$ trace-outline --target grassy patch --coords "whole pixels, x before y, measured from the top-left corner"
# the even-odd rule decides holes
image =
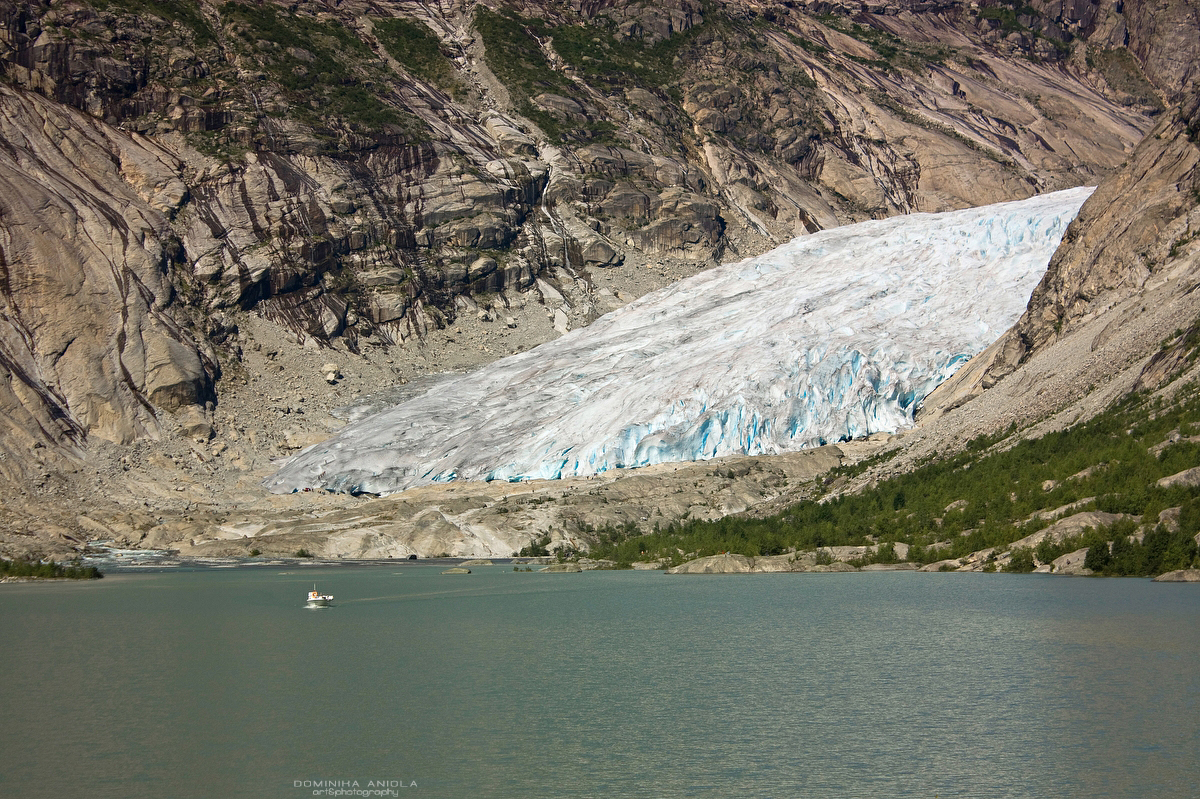
[[[1029,29],[1017,20],[1018,12],[1012,8],[1002,6],[982,8],[979,13],[981,18],[999,23],[998,27],[1006,34],[1029,31]]]
[[[484,42],[486,59],[490,69],[507,88],[516,107],[523,115],[537,123],[547,135],[553,138],[561,138],[562,131],[559,119],[532,106],[531,98],[542,93],[571,94],[571,82],[551,67],[540,46],[539,39],[547,35],[545,22],[535,19],[525,19],[511,11],[494,12],[481,4],[476,11],[474,25]]]
[[[475,26],[484,42],[488,65],[508,89],[511,97],[521,114],[532,120],[551,138],[565,141],[598,142],[612,141],[616,126],[605,120],[568,120],[535,107],[531,99],[542,93],[571,97],[579,94],[579,88],[572,80],[552,67],[546,57],[541,42],[552,41],[556,49],[560,41],[583,41],[569,28],[551,29],[540,19],[526,19],[511,11],[494,12],[481,5],[475,14]],[[595,75],[605,71],[598,69]]]
[[[138,15],[153,15],[176,25],[190,32],[196,45],[203,46],[214,43],[216,39],[214,32],[201,13],[199,3],[194,0],[89,0],[89,4],[97,10]]]
[[[184,134],[185,138],[190,145],[203,154],[228,162],[240,161],[247,151],[248,147],[232,140],[221,131],[189,131]]]
[[[482,5],[476,11],[474,24],[484,43],[488,65],[509,90],[515,102],[519,104],[540,93],[562,93],[570,90],[570,81],[550,66],[538,41],[549,34],[543,20],[523,18],[512,11],[494,12]]]
[[[1150,81],[1146,78],[1136,60],[1125,47],[1106,49],[1088,48],[1086,60],[1089,67],[1099,70],[1111,88],[1127,96],[1126,103],[1148,105],[1162,109],[1162,102]]]
[[[951,48],[939,45],[931,45],[908,42],[889,32],[856,23],[834,14],[825,14],[818,17],[822,24],[867,44],[879,55],[879,60],[848,56],[851,60],[885,71],[892,69],[905,69],[912,71],[931,63],[938,64],[945,62],[952,54]],[[812,52],[812,47],[793,37],[794,41]]]
[[[327,116],[339,117],[353,127],[367,131],[377,131],[389,126],[415,128],[415,121],[385,103],[375,94],[371,79],[376,60],[374,53],[355,33],[336,21],[325,22],[293,14],[282,14],[272,5],[255,6],[228,2],[221,9],[225,21],[245,47],[287,94],[294,113],[306,122],[317,125]]]
[[[374,22],[374,31],[379,40],[387,50],[410,74],[427,81],[448,92],[452,92],[460,86],[451,61],[442,51],[440,43],[436,36],[423,24],[399,18],[391,18]]]
[[[829,52],[828,48],[788,31],[787,35],[790,41],[813,55],[824,56]]]
[[[645,87],[660,88],[668,85],[678,78],[680,68],[673,63],[677,55],[707,28],[710,23],[703,23],[684,32],[648,46],[637,40],[626,41],[615,37],[615,27],[610,23],[608,27],[595,25],[581,26],[564,26],[551,31],[554,50],[581,76],[592,85],[625,86],[631,83]]]
[[[550,554],[548,548],[551,538],[549,534],[546,534],[534,540],[528,545],[515,554],[519,557],[544,557]]]

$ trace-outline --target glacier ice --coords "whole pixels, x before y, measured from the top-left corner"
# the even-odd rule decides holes
[[[309,488],[385,494],[421,484],[459,479],[512,480],[588,475],[614,468],[742,454],[772,454],[903,428],[927,393],[1016,322],[1068,224],[1092,190],[1083,187],[1008,203],[939,214],[918,214],[856,224],[802,236],[762,256],[719,266],[646,296],[556,340],[435,385],[429,391],[344,428],[336,437],[304,450],[264,483],[274,493]]]

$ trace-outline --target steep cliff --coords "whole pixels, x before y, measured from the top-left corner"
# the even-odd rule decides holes
[[[166,312],[174,291],[169,276],[183,250],[168,220],[188,197],[177,158],[142,137],[125,135],[84,114],[36,95],[0,87],[0,271],[4,285],[0,317],[0,359],[7,379],[0,386],[0,472],[20,478],[30,450],[65,442],[76,451],[85,434],[123,443],[157,432],[156,408],[170,411],[211,404],[216,368],[209,345],[180,326],[177,315]]]
[[[1193,88],[1163,117],[1119,172],[1102,182],[1071,225],[1020,320],[1005,335],[931,396],[925,407],[931,411],[956,406],[994,386],[1039,353],[1086,330],[1095,330],[1089,349],[1097,352],[1119,332],[1129,338],[1138,330],[1154,330],[1154,314],[1146,314],[1147,297],[1156,296],[1153,306],[1160,311],[1166,304],[1185,303],[1200,281],[1200,93]],[[1148,357],[1162,336],[1157,335],[1127,351],[1125,357]],[[1190,317],[1180,323],[1187,328]]]
[[[1028,311],[1006,337],[990,373],[993,380],[1059,336],[1101,314],[1119,302],[1182,269],[1190,271],[1195,239],[1200,228],[1200,151],[1195,136],[1200,127],[1200,95],[1194,95],[1168,113],[1139,146],[1123,170],[1102,184],[1084,207],[1067,236],[1067,245],[1059,250],[1030,300]]]

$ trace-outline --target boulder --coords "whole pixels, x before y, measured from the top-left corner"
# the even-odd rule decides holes
[[[696,559],[667,570],[667,574],[717,574],[750,573],[752,564],[746,556],[726,553]]]
[[[494,565],[493,561],[486,559],[474,559],[465,561],[461,565],[462,567],[479,566],[490,566]]]
[[[498,265],[495,259],[485,256],[474,260],[469,266],[467,272],[467,282],[473,282],[479,280],[496,271]]]
[[[580,122],[586,121],[587,117],[584,107],[578,102],[572,99],[551,93],[542,93],[532,98],[533,105],[538,109],[567,120]]]
[[[471,570],[466,568],[458,567],[452,567],[454,568],[447,569],[441,572],[443,574],[470,574]]]
[[[1194,467],[1160,479],[1156,482],[1159,487],[1168,488],[1176,486],[1181,486],[1190,488],[1200,486],[1200,467]]]
[[[484,129],[500,146],[503,151],[515,155],[535,155],[537,151],[536,140],[520,130],[518,123],[506,116],[494,111],[488,111],[483,120],[482,125]]]
[[[1177,532],[1179,529],[1179,520],[1182,508],[1180,507],[1174,507],[1165,509],[1159,513],[1158,522],[1171,532]]]
[[[1092,574],[1091,570],[1084,568],[1083,564],[1087,554],[1088,548],[1083,548],[1064,555],[1051,562],[1051,573],[1057,574],[1086,576]]]
[[[537,573],[578,573],[583,571],[582,567],[575,563],[556,563],[541,569]]]
[[[809,571],[819,573],[835,573],[856,572],[860,570],[848,563],[840,562],[836,562],[828,565],[817,565],[812,567]]]
[[[1109,526],[1123,519],[1139,519],[1127,514],[1116,514],[1097,511],[1086,511],[1069,516],[1056,522],[1041,530],[1012,543],[1007,548],[1011,550],[1023,547],[1028,548],[1035,547],[1045,539],[1056,542],[1080,533],[1089,528],[1096,529]]]
[[[1172,571],[1156,576],[1152,581],[1159,582],[1200,582],[1200,569],[1185,569]]]

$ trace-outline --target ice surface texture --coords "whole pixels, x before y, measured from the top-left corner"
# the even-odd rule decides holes
[[[949,213],[912,215],[856,224],[800,237],[762,256],[717,267],[646,296],[556,340],[437,385],[428,392],[344,428],[335,438],[304,450],[264,484],[275,493],[311,488],[383,494],[422,484],[458,479],[511,480],[587,475],[615,468],[743,454],[779,453],[906,427],[920,401],[963,363],[991,343],[1019,317],[1066,228],[1092,190],[1084,187],[1019,201]]]

